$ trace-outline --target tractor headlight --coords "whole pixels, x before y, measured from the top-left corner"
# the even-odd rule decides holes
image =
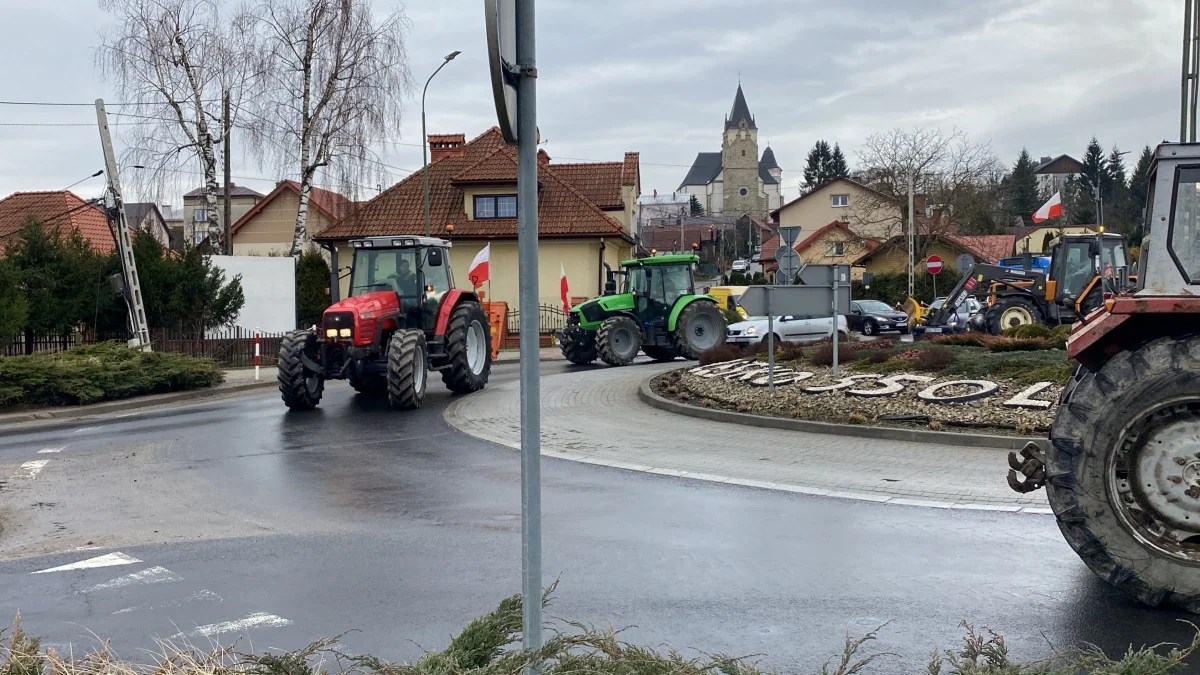
[[[338,331],[336,328],[329,328],[325,331],[327,338],[336,338]]]
[[[748,335],[752,335],[756,334],[756,327],[752,326],[745,330],[744,334]]]
[[[339,337],[346,338],[351,337],[352,333],[352,329],[348,328],[340,328],[338,332]]]

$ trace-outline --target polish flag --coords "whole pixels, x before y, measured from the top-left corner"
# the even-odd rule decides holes
[[[473,286],[477,288],[490,279],[489,273],[490,253],[490,243],[488,243],[473,259],[468,270],[468,278],[472,282]]]
[[[1052,218],[1062,216],[1062,205],[1060,192],[1056,192],[1047,202],[1032,215],[1032,220],[1036,223],[1040,223]]]
[[[570,309],[568,298],[568,282],[565,268],[560,261],[560,294],[564,312],[569,313]]]

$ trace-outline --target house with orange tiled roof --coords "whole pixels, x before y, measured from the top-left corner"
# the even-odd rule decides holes
[[[616,269],[620,260],[631,257],[637,219],[637,198],[640,192],[639,153],[627,152],[619,162],[557,163],[543,150],[538,155],[539,279],[541,302],[558,306],[560,263],[567,273],[572,296],[595,296],[603,290],[605,262]],[[451,240],[450,258],[456,287],[471,288],[466,273],[472,259],[485,246],[491,243],[491,284],[480,289],[489,299],[517,305],[517,150],[504,144],[498,128],[494,127],[468,142],[463,134],[430,135],[429,189],[431,234]],[[339,267],[351,265],[350,239],[369,236],[424,235],[423,171],[417,171],[367,202],[360,203],[336,223],[313,236],[315,241],[329,249]],[[346,296],[348,279],[343,279],[339,297]]]
[[[300,183],[292,180],[279,181],[274,189],[233,223],[231,230],[234,255],[289,255],[293,241],[296,219],[300,201]],[[336,192],[314,187],[310,195],[306,224],[309,240],[348,214],[354,206],[354,201]]]
[[[960,235],[944,233],[935,235],[935,240],[930,243],[922,243],[919,249],[923,252],[915,262],[917,273],[923,272],[925,259],[930,255],[936,255],[941,259],[945,270],[940,274],[952,284],[968,271],[955,268],[956,260],[964,254],[972,258],[973,263],[996,263],[999,259],[1013,255],[1015,235]],[[879,275],[901,274],[907,271],[908,252],[906,236],[896,236],[852,260],[856,268]]]
[[[0,250],[4,249],[15,240],[20,230],[30,218],[38,219],[48,228],[57,228],[64,236],[71,230],[78,231],[94,250],[105,253],[113,252],[117,248],[105,214],[102,209],[67,190],[40,192],[16,192],[0,201]]]

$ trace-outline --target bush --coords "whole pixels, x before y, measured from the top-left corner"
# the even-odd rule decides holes
[[[996,352],[1031,351],[1047,350],[1054,348],[1051,340],[1044,338],[1025,338],[1004,337],[991,340],[987,346],[989,351]]]
[[[699,358],[699,366],[725,362],[743,358],[747,355],[745,351],[736,345],[726,344],[714,347],[702,352]]]
[[[913,361],[914,368],[920,371],[942,371],[955,361],[953,354],[950,349],[943,347],[934,347],[920,350],[920,353]]]
[[[1048,338],[1052,336],[1053,332],[1051,328],[1043,324],[1024,324],[1004,329],[1003,333],[1004,337],[1019,338],[1025,339],[1030,338]]]
[[[839,364],[843,364],[852,362],[865,357],[867,350],[857,345],[860,344],[870,345],[868,343],[848,344],[839,340],[838,349]],[[833,360],[833,343],[823,341],[810,356],[810,362],[816,366],[831,367]]]
[[[727,325],[731,325],[735,323],[738,323],[744,320],[740,314],[735,309],[725,308],[723,311],[724,317]]]
[[[1072,324],[1062,324],[1053,328],[1052,331],[1053,336],[1065,339],[1069,337],[1074,327]]]
[[[866,361],[871,364],[879,364],[888,361],[892,355],[884,351],[873,351],[867,356]]]
[[[965,346],[986,347],[989,341],[993,336],[982,333],[974,332],[964,332],[966,333],[949,334],[937,336],[932,338],[931,342],[938,345],[957,346]]]
[[[729,274],[728,285],[735,286],[742,286],[749,285],[745,273],[736,271]]]
[[[323,311],[330,306],[330,270],[327,262],[320,252],[314,249],[303,253],[297,262],[296,273],[296,295],[298,326],[306,326],[320,324]]]
[[[215,361],[162,352],[140,352],[114,342],[74,348],[57,354],[50,353],[0,358],[0,407],[28,404],[35,405],[74,405],[211,386],[223,381],[223,375]]]

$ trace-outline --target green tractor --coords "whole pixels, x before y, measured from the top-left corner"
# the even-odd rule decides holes
[[[609,365],[622,366],[631,363],[641,350],[655,361],[669,361],[679,356],[695,361],[703,351],[725,343],[727,322],[713,297],[695,294],[692,271],[700,257],[690,254],[659,256],[623,261],[619,273],[608,268],[605,295],[572,308],[567,318],[565,329],[555,334],[565,358],[576,364],[589,364],[598,357]],[[623,277],[623,292],[617,293],[617,276]]]

